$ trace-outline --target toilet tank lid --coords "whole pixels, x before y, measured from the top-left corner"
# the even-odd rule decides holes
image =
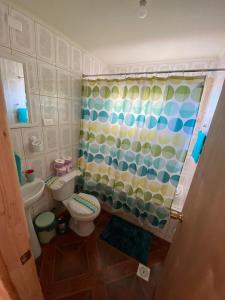
[[[70,172],[64,175],[57,178],[49,187],[51,190],[57,190],[63,187],[63,185],[73,179],[77,176],[81,175],[81,173],[79,169],[75,169]]]
[[[81,175],[81,171],[78,169],[73,169],[73,170],[66,174],[62,176],[60,176],[60,180],[61,178],[65,183],[69,181],[77,176]]]

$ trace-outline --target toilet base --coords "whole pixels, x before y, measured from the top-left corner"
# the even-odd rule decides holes
[[[95,226],[93,221],[77,221],[72,218],[71,217],[69,224],[69,228],[74,231],[77,235],[82,236],[88,236],[94,231],[95,227]]]

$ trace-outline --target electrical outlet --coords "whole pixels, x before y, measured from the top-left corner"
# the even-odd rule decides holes
[[[138,276],[148,282],[149,280],[151,269],[146,266],[142,264],[139,264],[138,267],[137,274],[136,272],[137,276]]]

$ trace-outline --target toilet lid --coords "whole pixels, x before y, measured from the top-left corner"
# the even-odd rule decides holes
[[[78,193],[80,194],[73,194],[73,195],[68,201],[68,208],[75,213],[81,215],[90,215],[94,213],[96,213],[95,212],[85,205],[79,202],[74,199],[76,195],[80,196],[81,198],[82,196],[85,197],[95,208],[96,206],[96,211],[98,211],[100,207],[100,204],[97,198],[91,195],[82,193]]]

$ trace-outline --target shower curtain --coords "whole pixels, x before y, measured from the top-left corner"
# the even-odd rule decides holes
[[[162,78],[158,77],[145,78],[108,79],[84,80],[83,85],[80,155],[79,156],[79,166],[83,175],[81,182],[83,191],[94,195],[101,201],[109,205],[115,210],[122,210],[135,216],[138,222],[163,229],[168,219],[170,208],[173,200],[189,145],[200,103],[205,77],[173,77]]]

